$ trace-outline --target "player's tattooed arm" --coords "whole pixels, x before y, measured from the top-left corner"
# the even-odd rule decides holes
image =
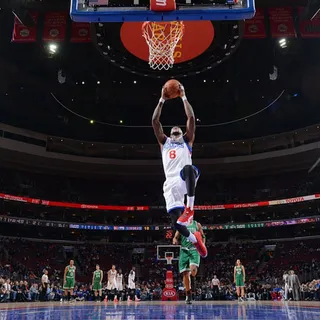
[[[165,100],[163,89],[162,90],[161,95],[161,99],[160,99],[158,104],[155,109],[152,118],[152,124],[155,135],[160,145],[164,144],[165,140],[166,140],[166,136],[163,131],[162,125],[160,121],[161,111],[162,113],[162,108],[164,104]]]
[[[183,86],[181,84],[180,89],[180,97],[182,98],[184,105],[185,112],[187,117],[186,132],[185,136],[189,144],[192,146],[195,138],[195,127],[196,129],[195,117],[194,112],[192,107],[188,101],[186,97],[185,91]]]
[[[199,223],[197,223],[197,227],[202,237],[203,242],[205,245],[206,239],[206,238],[201,224]]]

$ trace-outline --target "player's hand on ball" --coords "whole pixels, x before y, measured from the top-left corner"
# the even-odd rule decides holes
[[[181,94],[179,94],[181,98],[185,96],[185,94],[186,96],[184,87],[181,83],[179,87],[180,91],[179,89],[180,93]]]
[[[168,98],[167,94],[166,93],[165,87],[163,85],[161,93],[161,98],[165,100],[169,99]]]

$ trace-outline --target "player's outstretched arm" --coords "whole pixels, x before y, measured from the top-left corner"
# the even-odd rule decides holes
[[[185,90],[183,86],[181,84],[180,89],[180,96],[183,101],[184,105],[185,112],[187,117],[186,132],[185,136],[187,140],[188,143],[192,146],[193,143],[195,138],[195,128],[196,126],[195,121],[195,117],[194,112],[192,107],[188,101],[186,97]]]
[[[204,245],[206,241],[206,238],[201,224],[199,223],[197,223],[197,228],[201,235],[203,240]]]
[[[173,239],[173,244],[176,245],[179,243],[179,239],[180,235],[179,231],[176,231]]]
[[[165,101],[164,91],[162,88],[161,97],[158,104],[155,109],[152,118],[152,124],[155,135],[160,145],[164,144],[166,139],[166,136],[163,131],[162,125],[160,121],[160,118],[163,106]]]

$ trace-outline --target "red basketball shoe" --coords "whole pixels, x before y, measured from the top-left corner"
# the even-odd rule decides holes
[[[186,207],[182,215],[178,218],[177,223],[184,226],[188,226],[193,222],[194,210],[192,210],[188,207]]]
[[[200,232],[198,231],[197,230],[194,234],[197,240],[197,243],[194,243],[194,245],[196,248],[198,252],[202,258],[206,258],[208,253],[207,250],[207,249],[202,239],[202,236]]]

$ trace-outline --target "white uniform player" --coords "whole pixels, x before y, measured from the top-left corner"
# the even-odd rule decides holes
[[[192,165],[192,148],[195,136],[195,116],[193,110],[186,97],[184,87],[179,83],[179,94],[183,102],[185,111],[187,118],[186,131],[184,135],[180,127],[172,127],[169,138],[165,135],[160,121],[160,117],[165,100],[168,98],[168,92],[169,88],[165,85],[162,90],[161,97],[157,106],[154,111],[152,118],[152,125],[162,152],[162,158],[163,166],[166,178],[163,188],[164,196],[166,203],[166,208],[170,215],[172,223],[172,227],[177,230],[190,241],[194,244],[202,258],[207,256],[207,250],[201,236],[200,232],[191,233],[186,227],[193,222],[194,210],[195,190],[197,181],[199,176],[199,172],[197,168]],[[187,196],[186,207],[184,200],[186,194]]]
[[[132,301],[133,297],[135,301],[140,301],[140,299],[136,296],[135,291],[136,286],[135,285],[135,269],[134,266],[130,272],[129,271],[128,280],[128,290],[129,288],[128,297],[128,301]]]
[[[119,291],[123,291],[123,274],[119,273],[116,275],[117,289]]]
[[[133,270],[131,270],[128,276],[128,288],[132,290],[135,289],[135,271]]]
[[[175,140],[168,137],[163,145],[162,152],[162,159],[164,171],[166,179],[163,188],[164,196],[166,203],[166,208],[168,212],[175,208],[179,208],[184,209],[184,197],[187,192],[186,185],[185,181],[181,178],[181,170],[187,165],[192,165],[192,149],[185,140],[182,135],[179,139]],[[199,173],[198,169],[194,167],[197,171],[197,175],[199,178]]]
[[[112,290],[117,289],[117,282],[116,280],[117,272],[114,268],[110,269],[108,273],[108,277],[107,290]]]
[[[287,300],[288,300],[289,293],[289,289],[288,278],[289,276],[287,272],[286,271],[283,275],[283,279],[285,284],[284,291],[284,299]]]

